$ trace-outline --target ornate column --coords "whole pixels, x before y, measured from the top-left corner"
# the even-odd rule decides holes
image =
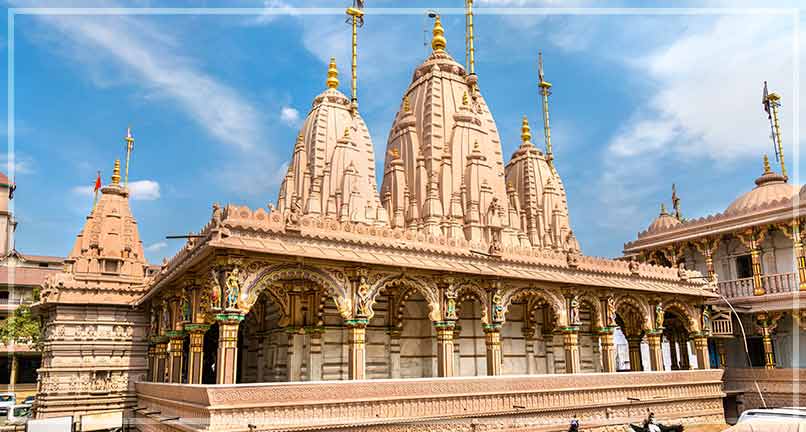
[[[156,364],[155,373],[153,382],[166,382],[167,359],[168,353],[167,354],[168,346],[168,338],[164,336],[156,337],[156,348],[155,346]]]
[[[719,360],[719,366],[723,369],[727,369],[727,358],[725,344],[724,339],[716,339],[716,344],[717,352]]]
[[[308,329],[309,341],[308,377],[310,381],[318,381],[322,380],[322,329],[318,328],[309,330]]]
[[[707,335],[703,334],[699,334],[694,337],[695,352],[697,360],[698,365],[698,369],[710,369],[710,361],[708,345],[708,339]]]
[[[690,361],[689,356],[689,351],[688,334],[683,334],[677,339],[680,343],[680,370],[687,370],[691,369]]]
[[[616,351],[614,343],[614,339],[613,330],[610,328],[603,328],[599,333],[599,338],[601,347],[602,371],[607,373],[616,372],[617,367],[616,362]]]
[[[536,330],[532,327],[524,327],[522,331],[524,338],[525,347],[526,363],[526,373],[530,375],[536,374],[536,362],[534,348],[535,340],[535,336]]]
[[[168,370],[167,375],[170,383],[182,383],[182,378],[184,339],[184,332],[180,331],[171,331],[165,333],[169,337],[168,354]]]
[[[664,369],[662,353],[662,333],[655,331],[646,334],[648,345],[649,345],[650,359],[651,370],[656,371],[663,371]]]
[[[266,382],[265,371],[265,366],[266,362],[264,357],[266,352],[265,347],[267,344],[267,331],[258,331],[256,335],[257,342],[256,361],[256,382]]]
[[[454,326],[454,321],[441,321],[434,324],[437,336],[437,371],[439,377],[450,377],[454,376],[454,362],[453,358],[454,352],[454,344],[453,340]]]
[[[486,352],[487,376],[497,376],[501,374],[501,368],[503,359],[502,356],[500,334],[501,328],[501,324],[494,324],[484,325]]]
[[[694,243],[695,248],[704,256],[708,278],[711,282],[715,280],[716,274],[713,258],[713,255],[718,247],[720,240],[718,236],[713,238],[707,237],[701,241]]]
[[[148,366],[147,376],[147,380],[153,381],[155,374],[155,350],[156,350],[154,342],[149,341],[147,362]]]
[[[806,230],[801,230],[799,228],[796,238],[799,239],[795,241],[795,255],[797,259],[799,279],[799,291],[806,291]]]
[[[772,341],[772,332],[774,331],[781,316],[780,313],[771,314],[764,312],[759,312],[756,317],[759,331],[761,333],[765,357],[765,369],[775,369],[775,358]]]
[[[400,378],[400,367],[401,369],[400,357],[401,349],[400,342],[401,330],[394,328],[387,331],[389,339],[389,378]]]
[[[556,373],[556,366],[554,350],[554,336],[553,332],[547,331],[544,327],[543,332],[544,346],[546,366],[546,374],[552,374]]]
[[[187,380],[189,384],[202,384],[202,379],[203,356],[204,346],[204,337],[206,332],[210,326],[206,324],[186,324],[185,328],[189,335],[188,375]]]
[[[361,380],[366,379],[366,349],[365,342],[367,319],[355,319],[346,321],[346,325],[349,333],[349,380]]]
[[[288,327],[286,331],[288,336],[287,355],[287,381],[292,382],[301,380],[301,372],[303,356],[302,347],[303,349],[303,340],[304,336],[301,332],[301,330],[293,327]]]
[[[219,336],[216,366],[216,384],[234,384],[236,380],[238,352],[238,331],[240,323],[244,317],[242,313],[238,312],[226,312],[215,316],[219,326]]]
[[[579,335],[578,329],[575,327],[570,327],[563,330],[563,342],[565,354],[565,373],[579,373],[581,368],[580,362],[579,343],[578,339]]]
[[[454,357],[453,355],[454,363],[454,376],[461,376],[461,341],[460,339],[461,329],[459,325],[454,325],[453,342],[454,340]]]
[[[751,229],[743,233],[737,233],[736,236],[748,249],[751,255],[753,284],[753,293],[757,296],[766,294],[762,279],[763,270],[762,269],[760,244],[763,240],[765,234],[763,230]]]
[[[628,346],[629,351],[630,369],[632,371],[642,371],[641,346],[642,336],[627,336]]]

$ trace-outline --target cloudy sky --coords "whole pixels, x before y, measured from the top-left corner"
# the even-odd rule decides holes
[[[158,10],[178,3],[129,2],[98,16],[74,8],[47,10],[38,8],[66,3],[14,2],[13,33],[4,19],[0,39],[4,60],[13,59],[13,126],[1,115],[0,128],[6,149],[13,129],[14,153],[2,152],[7,173],[13,166],[16,183],[17,248],[24,253],[63,255],[68,252],[92,204],[91,188],[98,169],[107,182],[115,158],[123,158],[125,127],[132,125],[136,141],[131,167],[132,205],[149,260],[156,262],[174,253],[181,243],[164,237],[199,229],[210,217],[211,202],[246,204],[254,208],[273,203],[298,131],[313,98],[324,89],[328,58],[335,56],[342,72],[342,90],[348,92],[349,30],[341,11],[348,1],[297,2],[270,0],[262,2],[182,2],[177,10]],[[527,115],[541,137],[536,65],[538,49],[543,51],[547,79],[553,82],[552,133],[557,165],[567,187],[572,225],[586,254],[612,257],[656,216],[661,202],[669,203],[671,184],[676,182],[685,217],[697,217],[721,211],[737,196],[750,188],[762,169],[762,154],[773,152],[767,120],[760,103],[763,80],[782,95],[785,152],[792,182],[801,183],[798,169],[805,157],[799,152],[796,91],[806,40],[799,31],[806,26],[795,1],[768,2],[763,10],[746,1],[676,2],[677,9],[630,9],[647,2],[588,2],[580,1],[476,0],[477,68],[481,88],[497,122],[507,156],[519,145],[520,116]],[[361,111],[370,128],[377,154],[384,154],[389,127],[416,65],[428,55],[426,8],[442,12],[450,51],[459,62],[464,60],[462,1],[368,0],[366,24],[360,33],[359,96]],[[66,2],[75,7],[98,7],[94,2]],[[332,10],[297,9],[302,6],[339,7]],[[0,70],[8,82],[8,67]]]

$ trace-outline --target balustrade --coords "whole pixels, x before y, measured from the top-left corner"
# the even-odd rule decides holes
[[[793,272],[788,273],[768,274],[761,276],[762,284],[767,294],[785,293],[797,291],[798,287],[797,273]],[[753,297],[753,277],[725,281],[722,281],[718,283],[720,293],[727,298],[746,297]]]

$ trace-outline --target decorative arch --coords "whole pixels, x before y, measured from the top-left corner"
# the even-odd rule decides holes
[[[414,290],[421,294],[427,302],[429,309],[429,319],[434,322],[441,321],[442,317],[439,296],[439,290],[433,282],[426,279],[400,274],[394,274],[383,277],[373,284],[369,291],[368,296],[369,314],[368,318],[374,317],[374,306],[380,293],[385,289],[389,287],[403,287],[403,294],[410,289]]]
[[[567,309],[564,302],[561,297],[545,289],[536,287],[517,287],[505,289],[501,301],[503,309],[504,320],[512,303],[521,299],[531,297],[536,297],[545,301],[549,306],[555,316],[555,321],[558,327],[566,327],[568,324]]]
[[[346,285],[346,278],[340,273],[335,274],[319,268],[295,264],[282,264],[266,267],[255,273],[255,276],[247,278],[241,293],[240,302],[245,311],[250,310],[261,292],[267,291],[272,298],[278,302],[284,313],[288,312],[289,302],[287,293],[279,286],[277,282],[292,280],[304,280],[312,282],[322,287],[333,299],[342,318],[349,319],[352,315],[352,302],[347,294]]]
[[[602,311],[601,302],[599,299],[590,292],[584,291],[580,293],[579,292],[578,297],[579,301],[583,303],[587,303],[590,307],[592,314],[592,318],[591,323],[593,328],[603,328],[605,325],[604,315]]]
[[[639,330],[647,331],[652,329],[651,324],[650,312],[651,308],[647,302],[641,300],[630,294],[624,294],[620,296],[617,296],[615,302],[615,311],[620,314],[623,311],[633,309],[631,310],[637,314],[639,320],[640,328]]]
[[[481,323],[487,325],[491,323],[489,312],[491,309],[489,298],[486,291],[477,284],[469,281],[462,281],[457,283],[454,290],[457,302],[457,309],[460,307],[461,303],[471,299],[477,300],[481,305]]]
[[[678,300],[676,299],[663,303],[663,313],[669,312],[674,313],[682,318],[685,324],[686,330],[691,333],[701,331],[701,324],[697,313],[693,306],[685,304]]]
[[[547,301],[540,297],[533,297],[528,300],[526,310],[530,325],[537,331],[536,324],[538,320],[536,314],[538,311],[542,311],[544,307],[548,306],[551,308]],[[554,319],[556,320],[556,314],[554,314]],[[554,326],[555,328],[557,325],[555,321]],[[550,323],[544,323],[544,325],[548,325]]]

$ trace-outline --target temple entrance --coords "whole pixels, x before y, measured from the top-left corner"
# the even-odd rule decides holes
[[[218,351],[219,329],[218,324],[214,324],[204,333],[203,351],[202,384],[216,384],[217,355]]]
[[[458,319],[455,324],[454,331],[454,372],[456,376],[485,376],[487,371],[486,358],[485,336],[483,331],[482,322],[483,306],[475,297],[466,296],[459,299],[456,310]]]

